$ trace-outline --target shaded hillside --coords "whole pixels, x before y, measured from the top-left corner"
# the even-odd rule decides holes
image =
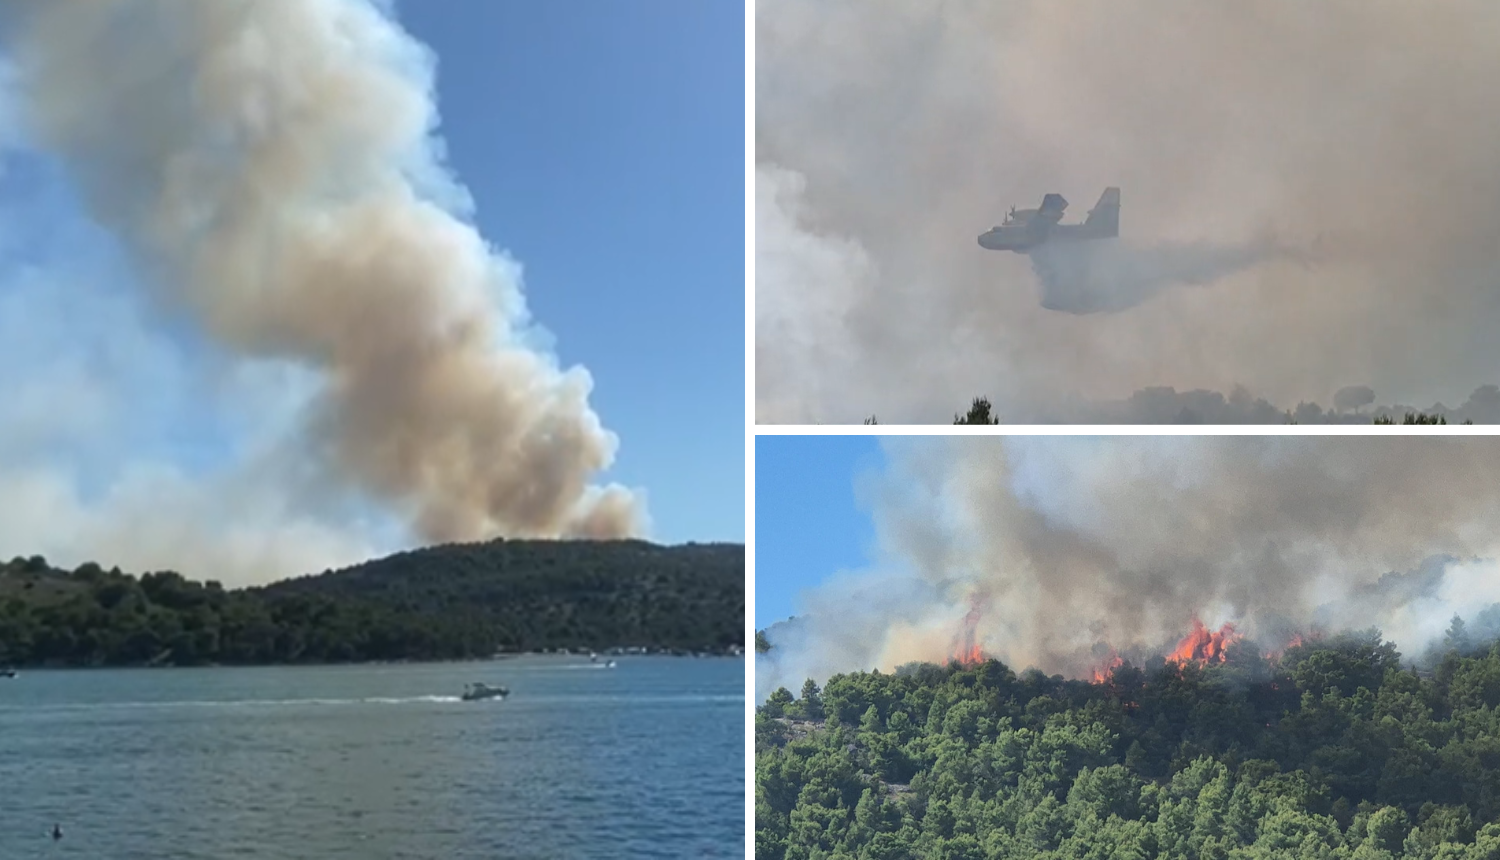
[[[497,541],[485,544],[451,545],[407,552],[342,570],[237,591],[189,580],[173,572],[148,573],[138,578],[89,563],[73,571],[56,570],[39,557],[0,564],[0,663],[82,665],[326,662],[483,657],[499,651],[625,647],[722,652],[743,644],[744,546],[723,544],[664,547],[638,541]]]

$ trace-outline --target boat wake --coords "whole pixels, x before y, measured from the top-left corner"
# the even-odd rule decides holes
[[[461,697],[453,695],[424,695],[409,697],[313,698],[139,701],[76,703],[29,706],[26,710],[162,709],[169,708],[228,708],[318,706],[338,706],[384,704],[395,705],[429,703],[458,703]],[[0,711],[21,709],[19,706],[0,706]]]
[[[515,707],[519,709],[538,707],[591,705],[598,706],[627,707],[696,704],[744,704],[744,694],[650,694],[630,693],[614,695],[582,694],[553,694],[537,693],[515,702]]]

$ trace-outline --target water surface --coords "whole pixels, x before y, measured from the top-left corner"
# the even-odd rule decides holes
[[[601,669],[579,658],[524,657],[481,663],[325,667],[32,671],[0,684],[0,858],[691,858],[744,855],[744,662],[735,659],[621,658],[616,669]],[[507,685],[513,695],[501,702],[459,702],[463,683],[476,680]],[[64,838],[55,844],[48,834],[54,821],[63,825]]]

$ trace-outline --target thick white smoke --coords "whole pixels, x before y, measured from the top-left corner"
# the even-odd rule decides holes
[[[880,547],[871,570],[844,574],[805,594],[796,620],[767,629],[774,650],[756,660],[758,694],[844,671],[893,668],[908,661],[947,661],[964,633],[964,617],[979,604],[976,644],[1013,667],[1088,677],[1103,645],[1125,652],[1164,653],[1199,620],[1214,627],[1227,621],[1274,649],[1291,633],[1380,627],[1408,656],[1419,657],[1459,614],[1470,620],[1500,599],[1500,441],[1489,437],[965,437],[887,439],[888,468],[867,484]]]
[[[1461,402],[1500,367],[1500,244],[1500,57],[1491,44],[1500,9],[1486,0],[1455,0],[1436,8],[1391,2],[1249,3],[1137,0],[1083,7],[1037,0],[765,0],[757,4],[757,236],[782,228],[757,244],[757,418],[762,421],[940,421],[975,396],[989,396],[1004,421],[1089,419],[1078,403],[1121,402],[1152,386],[1229,392],[1240,386],[1285,410],[1303,401],[1328,403],[1342,386],[1370,385],[1386,403]],[[1110,185],[1122,187],[1121,238],[1079,277],[1042,258],[1042,279],[1025,256],[983,250],[975,240],[1013,205],[1032,207],[1049,191],[1072,199],[1068,222]]]
[[[560,369],[528,317],[517,264],[490,246],[465,219],[469,201],[444,167],[433,94],[433,59],[374,2],[363,0],[106,0],[62,3],[20,0],[7,46],[27,141],[63,162],[98,221],[121,241],[163,308],[186,314],[215,345],[237,361],[286,363],[312,371],[307,414],[273,447],[297,455],[309,482],[348,486],[388,505],[429,541],[497,536],[615,536],[636,533],[645,525],[643,501],[625,488],[590,483],[612,461],[617,443],[588,405],[591,380],[583,368]]]
[[[870,386],[849,362],[858,354],[848,313],[873,274],[868,257],[858,245],[832,236],[815,237],[804,229],[802,205],[805,183],[801,175],[772,168],[759,169],[756,191],[756,229],[757,255],[756,314],[757,420],[764,420],[764,411],[790,423],[815,423],[824,412],[818,405],[839,397],[840,385],[865,385],[864,398],[879,397],[878,386]],[[775,384],[763,384],[760,380],[775,380]]]

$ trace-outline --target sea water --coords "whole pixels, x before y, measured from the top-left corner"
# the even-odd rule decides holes
[[[487,662],[313,667],[28,671],[0,682],[0,858],[605,858],[724,858],[744,855],[744,661],[725,658],[622,657],[612,670],[578,657],[527,656]],[[512,694],[503,701],[462,702],[458,693],[471,681],[507,686]],[[61,841],[50,837],[54,822],[64,831]]]

